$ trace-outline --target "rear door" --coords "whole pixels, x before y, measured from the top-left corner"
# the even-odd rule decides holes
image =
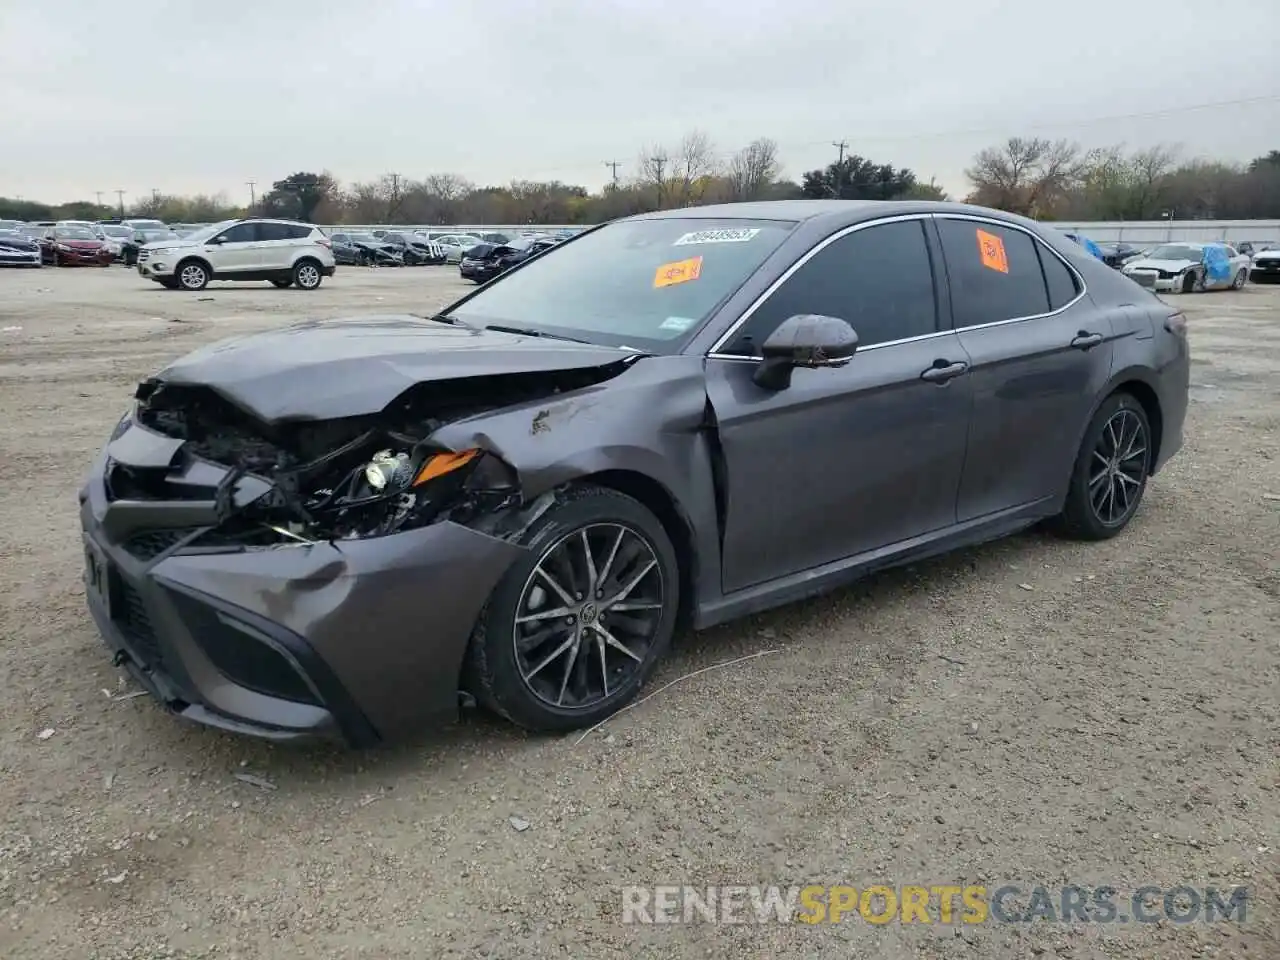
[[[728,472],[722,575],[726,593],[848,558],[953,525],[970,409],[970,390],[958,337],[941,325],[924,218],[910,217],[860,226],[821,245],[707,357],[707,387]],[[770,391],[753,382],[761,345],[783,320],[797,314],[823,314],[847,320],[859,335],[859,348],[849,364],[840,368],[796,369],[787,389]],[[923,376],[933,369],[949,368],[949,375],[931,381]]]
[[[1117,324],[1127,333],[1134,322],[1123,306],[1100,311],[1086,294],[1080,276],[1057,254],[1026,231],[1007,223],[960,216],[938,216],[935,221],[944,253],[955,329],[970,359],[974,403],[966,461],[956,506],[959,522],[1057,497],[1065,491],[1082,431],[1110,375]]]
[[[258,224],[259,269],[287,271],[292,267],[293,255],[303,238],[310,234],[310,228],[300,225],[281,223],[264,222]]]

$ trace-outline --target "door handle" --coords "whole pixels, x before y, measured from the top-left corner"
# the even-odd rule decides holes
[[[945,383],[968,372],[968,364],[963,362],[949,362],[945,360],[937,360],[932,366],[921,373],[921,379],[936,383]]]
[[[1077,349],[1087,350],[1102,343],[1104,339],[1103,335],[1099,333],[1091,333],[1082,330],[1078,332],[1077,336],[1071,341],[1070,346]]]

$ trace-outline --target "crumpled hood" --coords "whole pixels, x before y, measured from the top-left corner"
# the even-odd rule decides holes
[[[287,328],[214,343],[186,355],[155,376],[163,383],[206,386],[261,420],[321,420],[378,413],[409,387],[420,383],[506,374],[586,369],[615,363],[635,354],[619,348],[471,329],[400,315],[304,322]]]
[[[1161,260],[1145,258],[1125,262],[1125,269],[1132,269],[1161,270],[1172,272],[1180,272],[1190,267],[1197,265],[1198,261],[1184,260]]]

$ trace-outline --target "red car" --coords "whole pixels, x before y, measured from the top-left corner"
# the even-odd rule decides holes
[[[85,265],[110,266],[114,258],[108,247],[87,228],[81,227],[60,226],[49,228],[39,240],[43,262],[58,266]]]

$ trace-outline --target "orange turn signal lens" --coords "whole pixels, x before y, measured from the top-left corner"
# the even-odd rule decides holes
[[[480,455],[481,451],[476,448],[459,452],[442,453],[433,456],[424,462],[413,482],[413,486],[418,486],[463,467]]]

